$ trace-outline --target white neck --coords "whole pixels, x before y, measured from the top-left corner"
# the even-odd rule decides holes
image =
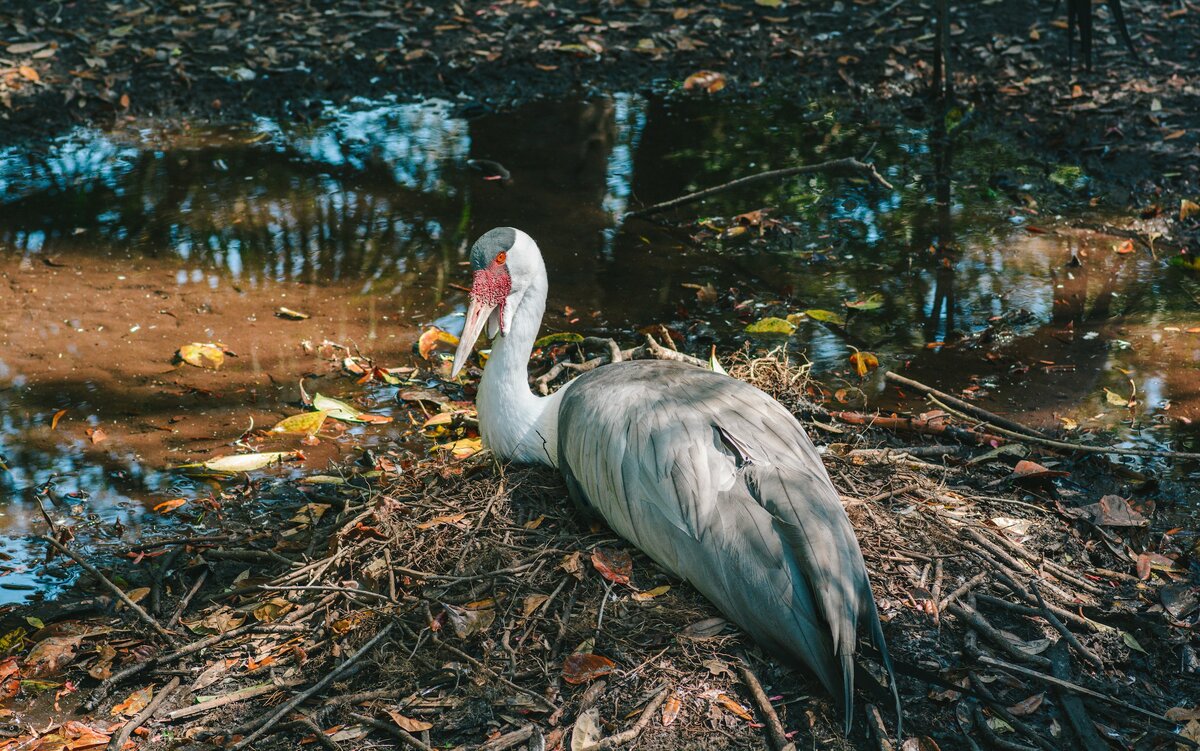
[[[519,300],[507,332],[496,337],[482,377],[477,398],[477,405],[483,442],[500,458],[519,462],[557,465],[558,404],[563,393],[563,389],[548,397],[538,397],[531,392],[528,381],[528,362],[541,322],[547,296],[547,280],[543,269]]]

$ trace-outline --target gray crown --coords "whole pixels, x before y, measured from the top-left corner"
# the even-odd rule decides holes
[[[480,270],[490,265],[499,253],[509,251],[515,243],[516,233],[514,229],[509,227],[497,227],[486,232],[473,244],[471,251],[471,263],[474,270]]]

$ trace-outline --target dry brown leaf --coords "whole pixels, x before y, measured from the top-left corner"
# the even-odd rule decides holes
[[[131,693],[127,698],[113,707],[112,714],[117,715],[131,716],[135,715],[148,705],[153,695],[153,687],[148,685]]]
[[[606,579],[615,583],[629,585],[632,571],[632,559],[629,553],[621,549],[598,547],[592,550],[591,558],[594,568]]]
[[[425,530],[444,525],[455,524],[464,519],[466,515],[465,513],[456,513],[458,514],[442,515],[433,518],[427,521],[417,525],[417,529]]]
[[[683,704],[677,695],[671,695],[665,702],[662,709],[662,724],[664,727],[669,726],[675,721],[679,714]]]
[[[581,684],[611,673],[615,667],[615,663],[610,659],[594,653],[573,653],[564,660],[562,675],[565,681],[572,684]]]
[[[720,705],[740,718],[749,722],[753,722],[755,717],[743,706],[731,697],[724,693],[720,693],[716,698]]]
[[[392,710],[386,710],[388,714],[396,725],[402,729],[411,733],[417,733],[429,730],[433,728],[432,723],[420,720],[409,718]]]

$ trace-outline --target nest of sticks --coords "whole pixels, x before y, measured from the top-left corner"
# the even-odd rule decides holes
[[[105,710],[134,691],[153,684],[153,701],[120,730],[145,734],[138,748],[380,748],[561,749],[664,748],[1018,749],[1195,747],[1198,732],[1197,581],[1187,568],[1186,533],[1166,531],[1147,507],[1123,500],[1122,518],[1104,516],[1137,482],[1093,454],[1037,457],[1056,467],[1014,472],[1014,464],[1041,449],[1014,441],[1002,449],[933,437],[841,423],[817,405],[822,391],[804,371],[775,354],[738,360],[729,370],[816,420],[811,428],[860,538],[899,678],[905,713],[903,741],[876,665],[860,681],[855,731],[844,738],[834,705],[815,682],[765,656],[688,585],[667,575],[631,546],[576,514],[554,470],[498,466],[489,456],[421,461],[381,489],[347,467],[341,481],[306,488],[311,520],[285,547],[263,548],[282,532],[242,539],[176,540],[166,545],[204,562],[199,580],[162,591],[164,617],[127,608],[114,615],[144,630],[153,646],[119,651],[108,678],[84,688],[87,711]],[[1112,491],[1104,505],[1059,473],[1086,471],[1090,482]],[[183,639],[178,620],[211,624],[211,634]],[[987,435],[988,428],[946,416],[944,423]]]

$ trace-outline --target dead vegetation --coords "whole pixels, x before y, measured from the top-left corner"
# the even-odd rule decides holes
[[[813,683],[766,658],[697,594],[601,526],[591,526],[570,507],[555,471],[497,466],[485,452],[461,461],[443,457],[414,465],[382,488],[368,468],[352,466],[303,486],[305,506],[278,527],[215,538],[167,539],[139,547],[170,551],[182,576],[159,583],[156,605],[43,626],[69,635],[80,658],[68,673],[86,699],[79,718],[58,714],[45,728],[21,728],[0,750],[119,747],[126,737],[138,748],[467,748],[488,749],[733,748],[796,747],[895,749],[895,723],[882,684],[863,679],[855,735],[842,739],[832,704]],[[1188,563],[1196,532],[1168,529],[1136,477],[1097,458],[1042,455],[1035,464],[1024,445],[913,444],[914,436],[821,420],[811,427],[862,543],[900,679],[905,706],[905,748],[1186,748],[1200,738],[1200,711],[1193,706],[1200,666],[1194,634],[1200,600]],[[737,358],[731,369],[801,413],[821,412],[822,390],[799,368],[776,354]],[[90,645],[87,635],[114,628],[128,638]]]

